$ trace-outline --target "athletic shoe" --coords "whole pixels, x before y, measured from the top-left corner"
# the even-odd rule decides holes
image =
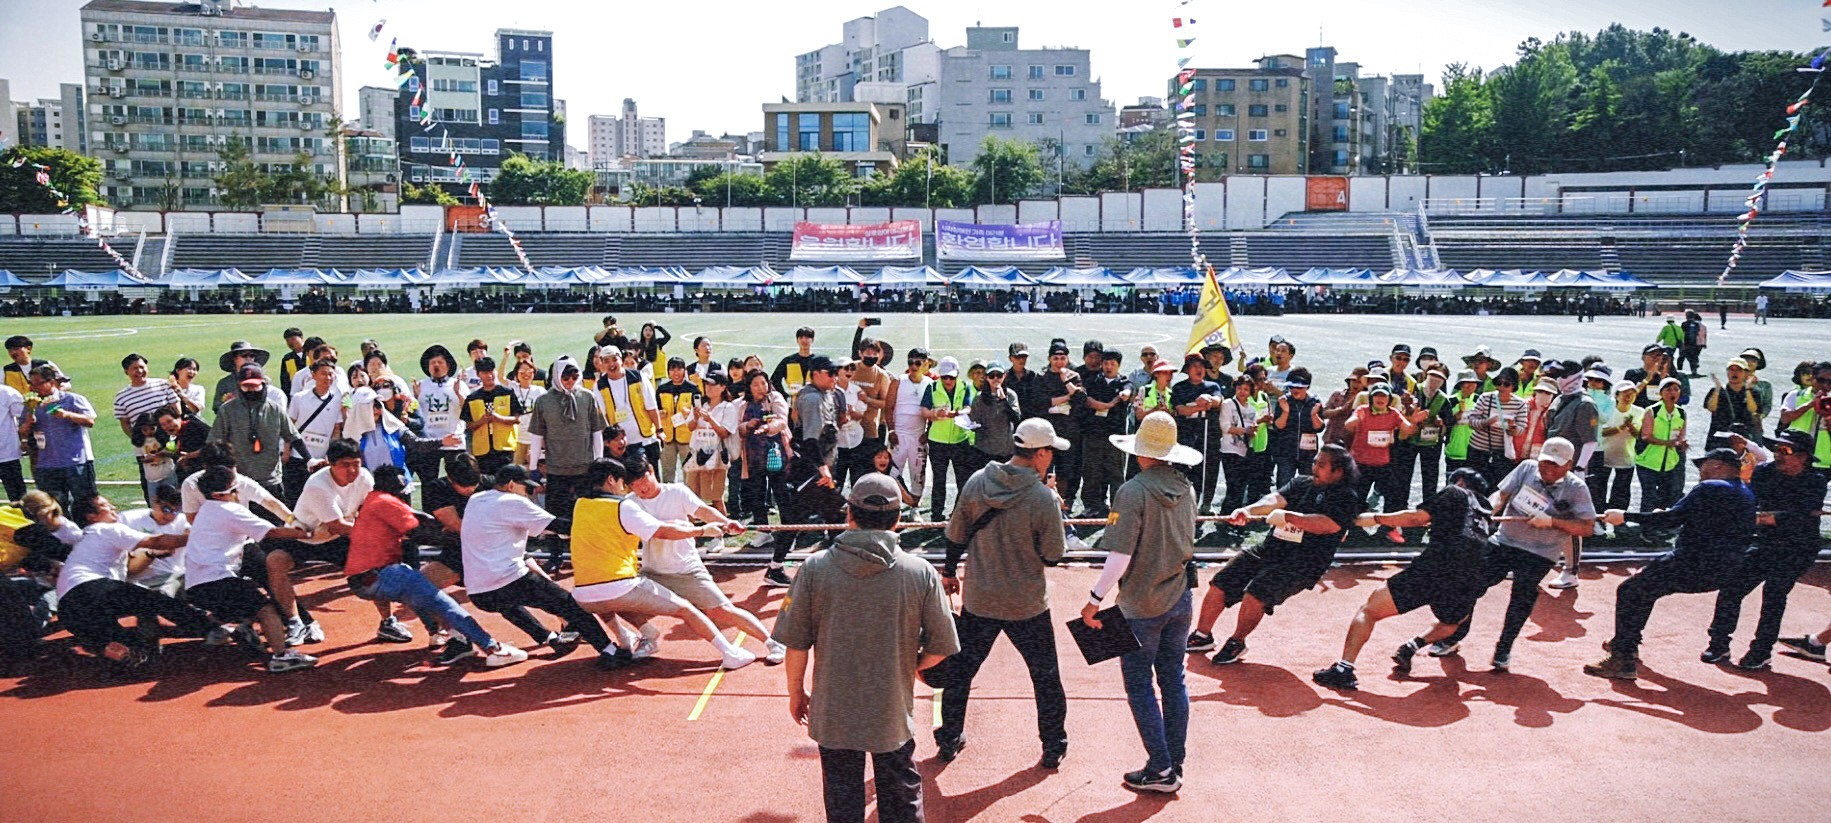
[[[262,647],[262,643],[253,626],[247,623],[243,623],[234,627],[231,632],[232,639],[238,644],[253,649],[258,649]]]
[[[476,656],[477,650],[468,640],[461,638],[452,638],[446,642],[434,661],[437,665],[446,666],[452,665],[464,659]]]
[[[752,663],[758,659],[754,654],[746,650],[739,648],[730,653],[724,655],[721,664],[721,668],[728,671],[739,669]]]
[[[204,639],[207,646],[221,646],[226,645],[233,641],[232,628],[227,625],[217,625],[208,631]]]
[[[1419,649],[1417,641],[1409,641],[1397,648],[1392,657],[1395,672],[1402,674],[1411,674],[1413,658]]]
[[[317,664],[319,658],[300,652],[289,650],[283,653],[272,655],[267,664],[268,671],[276,673],[313,667]]]
[[[1229,638],[1212,658],[1213,664],[1222,665],[1237,663],[1242,657],[1247,648],[1243,640],[1236,638]]]
[[[1459,642],[1447,641],[1439,641],[1432,644],[1429,648],[1427,654],[1432,657],[1437,657],[1439,658],[1459,654]]]
[[[757,548],[770,546],[774,541],[773,532],[760,532],[758,537],[750,541],[748,546],[752,548]]]
[[[1701,662],[1708,664],[1725,664],[1731,661],[1731,654],[1728,644],[1712,642],[1700,656]]]
[[[1501,651],[1497,650],[1494,655],[1491,662],[1491,667],[1494,671],[1504,673],[1510,671],[1510,651]]]
[[[441,649],[446,643],[453,639],[453,635],[451,631],[447,629],[442,628],[430,633],[428,637],[428,650],[435,650]]]
[[[1737,668],[1749,671],[1771,670],[1771,652],[1750,650],[1736,664]]]
[[[1196,631],[1189,635],[1186,645],[1186,650],[1190,652],[1204,652],[1213,650],[1215,646],[1215,639],[1211,633]]]
[[[1587,674],[1610,679],[1633,680],[1637,679],[1637,661],[1612,654],[1610,656],[1594,664],[1588,664],[1583,667],[1583,671]]]
[[[314,644],[324,642],[326,638],[326,636],[321,624],[316,621],[306,623],[306,642]]]
[[[639,639],[630,653],[633,660],[642,660],[656,656],[659,648],[658,639],[644,636]]]
[[[548,645],[570,645],[578,643],[582,637],[581,632],[563,629],[549,636]]]
[[[786,573],[785,569],[780,567],[773,567],[766,570],[763,579],[763,586],[768,587],[778,587],[785,588],[792,586],[792,580]]]
[[[1334,689],[1349,691],[1358,690],[1358,680],[1353,667],[1339,661],[1325,669],[1315,671],[1312,676],[1312,680],[1319,685]]]
[[[392,617],[382,619],[380,623],[375,637],[375,641],[387,643],[410,643],[414,640],[410,630],[396,619]]]
[[[1560,590],[1572,588],[1578,586],[1580,579],[1576,573],[1571,569],[1566,568],[1552,583],[1549,584],[1549,588]]]
[[[763,661],[768,665],[777,665],[783,662],[786,655],[787,647],[783,644],[774,640],[765,640],[766,654]]]
[[[286,646],[293,646],[303,645],[309,642],[310,633],[307,624],[295,618],[286,622]]]
[[[612,671],[624,668],[633,664],[635,659],[627,648],[616,647],[609,650],[600,652],[594,664],[600,671]]]
[[[1824,662],[1827,658],[1827,649],[1826,644],[1820,643],[1812,636],[1780,638],[1779,642],[1807,659]]]
[[[1038,764],[1039,768],[1047,770],[1058,770],[1065,756],[1067,748],[1065,745],[1045,749]]]
[[[728,546],[722,538],[712,538],[707,544],[700,548],[701,555],[711,555],[722,554],[728,550]]]
[[[967,738],[961,736],[947,741],[937,740],[937,758],[944,762],[953,762],[967,745]]]
[[[494,647],[489,651],[484,660],[484,666],[491,668],[496,668],[526,661],[529,656],[527,652],[509,644],[498,641]]]
[[[1123,780],[1125,787],[1132,790],[1142,792],[1175,793],[1181,789],[1181,779],[1173,768],[1159,773],[1151,771],[1147,768],[1125,774]]]

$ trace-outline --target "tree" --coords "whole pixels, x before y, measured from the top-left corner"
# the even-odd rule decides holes
[[[1419,142],[1419,164],[1427,171],[1437,173],[1466,173],[1490,170],[1485,153],[1492,139],[1493,118],[1491,101],[1480,68],[1458,63],[1447,66],[1443,79],[1443,93],[1429,101],[1422,114],[1423,132]]]
[[[445,206],[460,205],[461,201],[436,183],[422,187],[416,186],[412,182],[403,181],[401,187],[400,204],[405,205],[436,205]]]
[[[780,205],[763,175],[733,172],[719,174],[713,177],[700,180],[696,184],[690,175],[688,185],[707,205],[754,207]]]
[[[560,163],[534,159],[516,152],[503,161],[498,174],[489,185],[489,197],[501,205],[549,205],[572,206],[583,205],[596,178],[590,171],[569,169]]]
[[[224,208],[229,210],[252,211],[262,203],[262,189],[266,184],[266,176],[253,161],[247,138],[233,132],[226,140],[217,153],[222,168],[212,179],[217,189],[217,200]]]
[[[683,185],[687,188],[699,191],[703,183],[718,177],[724,173],[724,169],[720,166],[715,164],[700,164],[691,169]]]
[[[1532,38],[1519,46],[1521,58],[1515,66],[1499,69],[1487,80],[1494,122],[1492,147],[1504,153],[1500,160],[1502,167],[1523,174],[1536,174],[1548,169],[1563,150],[1561,144],[1571,120],[1570,106],[1578,84],[1578,72],[1569,57],[1569,50],[1558,43],[1549,47]]]
[[[104,205],[98,192],[102,177],[102,161],[57,148],[34,146],[16,146],[0,154],[0,212],[46,214],[62,212],[65,208],[78,209],[88,205]],[[65,205],[59,205],[57,197],[36,180],[39,165],[46,166],[50,187],[64,193]]]
[[[972,163],[974,174],[973,203],[1012,203],[1035,192],[1042,184],[1044,173],[1034,144],[1015,140],[1002,140],[994,136],[987,136],[981,144],[979,153]]]
[[[1172,129],[1159,129],[1122,138],[1112,138],[1105,141],[1094,163],[1085,171],[1074,176],[1071,188],[1077,193],[1090,194],[1106,191],[1137,191],[1146,188],[1180,188],[1177,133]],[[1220,175],[1202,175],[1211,179]]]
[[[773,197],[779,204],[803,207],[821,207],[844,206],[858,190],[860,184],[843,162],[818,152],[795,154],[772,167],[765,175],[767,186]]]
[[[691,190],[680,186],[654,186],[644,183],[632,183],[626,193],[627,203],[637,206],[694,206],[701,198]]]
[[[948,208],[964,206],[971,202],[973,181],[971,173],[962,168],[948,165],[942,162],[935,148],[930,147],[906,160],[892,172],[872,177],[866,181],[860,192],[861,205],[885,207],[927,207]]]

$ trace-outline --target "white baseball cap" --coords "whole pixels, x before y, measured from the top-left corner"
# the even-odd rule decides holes
[[[1562,437],[1551,437],[1543,443],[1537,460],[1542,463],[1551,463],[1559,465],[1570,465],[1575,457],[1575,448],[1572,442]]]
[[[941,358],[937,368],[938,377],[958,377],[960,373],[960,367],[957,359],[951,356]]]
[[[1071,446],[1070,441],[1056,435],[1052,425],[1047,419],[1033,417],[1024,420],[1017,426],[1014,436],[1014,442],[1016,446],[1029,449],[1052,448],[1059,451],[1068,450]]]

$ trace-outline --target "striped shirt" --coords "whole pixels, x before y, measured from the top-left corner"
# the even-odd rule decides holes
[[[1526,400],[1516,392],[1509,401],[1501,402],[1498,391],[1491,391],[1480,395],[1465,421],[1472,426],[1470,448],[1492,453],[1504,453],[1504,443],[1507,433],[1501,429],[1493,427],[1489,421],[1499,418],[1510,420],[1512,433],[1517,433],[1523,430],[1526,420]]]
[[[140,386],[126,386],[118,391],[113,400],[113,414],[115,418],[131,424],[140,414],[147,413],[166,405],[178,406],[179,402],[178,394],[168,381],[160,380],[148,380]]]

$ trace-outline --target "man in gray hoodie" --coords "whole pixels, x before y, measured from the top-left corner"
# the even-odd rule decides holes
[[[960,590],[956,569],[963,550],[967,553],[968,566],[958,627],[962,647],[942,691],[942,722],[934,734],[942,761],[952,761],[966,745],[963,730],[972,681],[1000,633],[1008,636],[1028,667],[1035,698],[1043,769],[1057,769],[1068,747],[1065,726],[1066,707],[1047,596],[1046,567],[1058,563],[1065,549],[1060,497],[1043,482],[1057,450],[1069,449],[1069,441],[1056,436],[1048,419],[1033,417],[1017,425],[1010,461],[989,463],[970,478],[962,489],[945,531],[948,542],[943,580],[949,592]]]
[[[864,759],[870,752],[877,791],[879,820],[889,823],[920,823],[922,779],[913,762],[914,680],[918,670],[929,668],[960,649],[946,594],[933,565],[900,549],[895,529],[902,497],[896,481],[878,472],[857,479],[847,499],[848,530],[840,534],[831,548],[815,553],[799,569],[773,629],[773,639],[788,646],[785,662],[790,714],[819,746],[828,821],[865,821]],[[805,689],[809,650],[818,645],[812,697]]]

